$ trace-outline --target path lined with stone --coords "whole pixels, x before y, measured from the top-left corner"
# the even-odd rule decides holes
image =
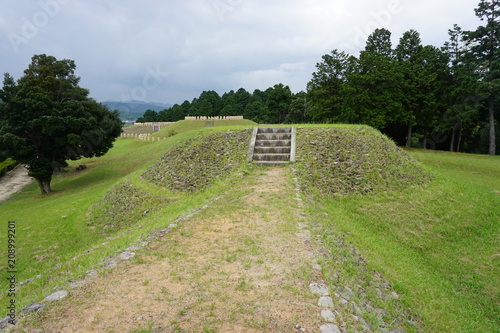
[[[320,332],[328,333],[344,332],[346,328],[338,324],[329,289],[324,281],[318,261],[319,251],[312,240],[308,222],[300,196],[298,183],[289,167],[275,167],[255,170],[256,176],[249,176],[202,212],[175,224],[165,222],[169,227],[157,238],[129,248],[108,261],[85,279],[66,287],[55,296],[59,301],[44,300],[40,310],[24,319],[18,328],[26,331],[69,332],[124,332],[151,327],[153,332]]]

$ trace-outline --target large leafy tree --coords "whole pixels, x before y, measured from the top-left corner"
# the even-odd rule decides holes
[[[148,122],[155,122],[159,121],[159,113],[153,110],[149,109],[147,110],[146,110],[142,117],[138,118],[137,121],[137,122],[141,123]]]
[[[275,85],[269,92],[267,102],[267,107],[274,117],[272,118],[273,123],[284,123],[286,117],[289,112],[290,105],[292,100],[292,93],[289,87],[284,85],[280,83]]]
[[[307,107],[307,94],[302,91],[293,95],[292,101],[290,105],[289,112],[285,119],[285,123],[291,123],[289,124],[298,123],[304,123],[308,122]]]
[[[347,84],[344,89],[345,99],[342,108],[342,116],[350,122],[357,122],[366,124],[382,130],[397,120],[402,111],[401,97],[401,85],[402,77],[392,53],[392,46],[390,38],[391,34],[387,29],[376,29],[368,38],[365,50],[361,51],[360,55],[354,70],[350,71],[347,77]]]
[[[444,91],[444,83],[448,76],[448,58],[446,54],[434,46],[422,46],[420,36],[418,32],[413,30],[404,33],[395,51],[396,57],[398,61],[400,70],[403,75],[403,79],[401,87],[403,92],[403,111],[400,117],[400,122],[407,125],[406,147],[411,147],[413,131],[415,125],[419,125],[420,129],[424,135],[424,147],[426,146],[425,141],[433,125],[434,127],[444,108],[441,102]]]
[[[197,110],[197,115],[204,116],[215,116],[219,115],[223,107],[223,103],[220,97],[217,92],[213,91],[203,91],[200,95],[195,104],[193,101],[193,105]]]
[[[447,55],[449,59],[450,72],[450,76],[446,83],[448,86],[446,97],[444,98],[447,104],[447,109],[440,125],[443,130],[451,130],[450,151],[459,151],[462,138],[464,132],[472,132],[477,125],[477,116],[479,107],[479,101],[476,96],[476,91],[479,80],[476,64],[470,51],[470,46],[467,40],[465,32],[457,25],[454,25],[453,29],[449,29],[449,33],[450,39],[444,45],[442,49]]]
[[[488,108],[489,130],[489,154],[495,155],[496,151],[495,116],[495,104],[499,94],[500,84],[500,0],[481,0],[478,6],[475,10],[476,15],[486,24],[478,27],[475,31],[468,32],[469,40],[473,43],[472,50],[478,60],[482,75],[480,82],[480,88],[487,101]]]
[[[115,139],[121,132],[121,123],[117,111],[111,112],[104,106],[88,97],[89,91],[79,86],[79,77],[75,76],[75,63],[71,60],[58,60],[53,57],[42,54],[33,56],[32,61],[22,77],[16,82],[12,76],[5,74],[3,87],[0,91],[0,150],[5,150],[12,157],[28,167],[29,175],[37,180],[43,195],[51,191],[50,185],[55,168],[67,166],[67,160],[75,160],[85,157],[102,156],[111,148]]]
[[[316,64],[316,71],[307,86],[307,98],[309,99],[311,106],[309,113],[313,121],[322,122],[332,122],[339,119],[342,105],[344,98],[342,94],[342,89],[347,79],[347,73],[352,66],[354,58],[343,52],[334,49],[330,54],[323,55],[321,63]]]

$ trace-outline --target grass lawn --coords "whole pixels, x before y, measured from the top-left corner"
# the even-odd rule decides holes
[[[490,156],[459,154],[421,150],[408,150],[409,154],[435,175],[434,182],[422,188],[415,187],[401,191],[362,196],[358,195],[332,199],[315,198],[322,214],[316,213],[324,234],[342,235],[347,242],[354,245],[367,261],[370,268],[378,270],[391,284],[407,305],[414,310],[415,320],[421,323],[427,332],[498,332],[500,325],[500,184],[500,156]],[[358,283],[360,271],[355,262],[342,267],[333,260],[325,265],[333,270],[339,271],[344,283]],[[363,280],[371,280],[370,274],[366,274]],[[339,282],[331,280],[333,285]]]
[[[247,128],[258,125],[252,121],[244,119],[240,120],[181,120],[173,124],[166,126],[162,127],[159,132],[154,133],[152,136],[155,137],[166,137],[187,131],[200,130],[207,127],[207,122],[213,124],[213,127],[229,127],[233,128],[238,127],[245,127]]]
[[[16,221],[16,264],[18,289],[16,295],[18,311],[31,302],[40,301],[57,287],[64,287],[69,282],[81,279],[90,269],[97,268],[105,258],[125,249],[129,245],[147,236],[150,231],[166,227],[178,217],[203,205],[221,191],[221,184],[217,183],[207,190],[194,194],[172,193],[141,179],[140,175],[170,149],[180,142],[192,137],[198,133],[192,131],[180,133],[160,142],[151,142],[132,139],[118,139],[112,149],[102,158],[85,159],[70,163],[69,172],[54,177],[52,184],[54,192],[46,196],[40,195],[36,182],[29,185],[5,202],[0,203],[0,220],[4,222],[5,232],[0,232],[0,244],[7,244],[7,221]],[[88,225],[91,207],[104,197],[107,192],[124,179],[131,181],[134,185],[155,195],[163,195],[168,202],[175,201],[175,205],[168,205],[147,215],[128,229],[111,234],[103,234],[100,229]],[[0,290],[8,290],[7,259],[4,255],[4,262],[0,267]],[[9,300],[6,293],[0,293],[0,307],[6,305]],[[80,164],[84,164],[89,168],[84,171],[78,172],[73,169]],[[18,283],[33,278],[31,282],[22,286]]]
[[[498,332],[500,325],[500,157],[417,150],[407,150],[433,177],[433,181],[422,186],[410,181],[405,189],[383,187],[379,192],[345,195],[326,195],[319,191],[307,191],[306,204],[327,255],[322,265],[324,275],[333,289],[349,286],[354,291],[360,284],[374,300],[373,307],[386,309],[384,320],[390,324],[390,318],[400,318],[401,309],[410,311],[402,317],[419,324],[406,323],[407,332],[423,327],[425,332]],[[7,201],[0,204],[0,219],[4,224],[4,231],[0,233],[0,246],[7,247],[7,221],[16,221],[17,283],[34,277],[31,282],[18,286],[16,297],[18,310],[33,302],[40,301],[57,288],[67,288],[69,282],[80,279],[91,269],[98,268],[104,259],[147,237],[150,232],[167,226],[179,217],[195,210],[236,184],[237,172],[203,190],[191,193],[171,192],[159,185],[142,179],[141,175],[169,150],[200,132],[224,131],[229,128],[248,128],[256,125],[248,121],[222,121],[215,121],[216,128],[205,128],[205,121],[182,121],[164,128],[156,135],[170,138],[158,142],[124,139],[117,140],[113,149],[103,157],[72,162],[70,172],[53,177],[54,192],[47,196],[40,196],[37,185],[33,183]],[[328,163],[320,171],[309,169],[324,158],[329,158],[360,179],[347,184],[355,190],[359,183],[366,186],[365,178],[378,177],[382,171],[391,173],[385,179],[398,174],[391,169],[405,161],[391,158],[395,149],[374,150],[368,143],[370,139],[351,135],[348,143],[354,147],[364,147],[370,151],[359,156],[353,153],[360,150],[343,147],[326,150],[321,140],[310,141],[316,152],[298,160],[296,168],[309,178],[308,186],[332,186],[332,174],[328,174]],[[93,206],[126,180],[137,189],[165,199],[165,206],[153,210],[125,228],[107,234],[89,224]],[[378,271],[399,296],[398,306],[387,300],[375,300],[368,286],[373,285],[374,271]],[[342,138],[341,128],[352,133],[359,130],[369,137],[370,132],[356,126],[296,126],[306,128],[322,127],[317,131],[327,139],[327,128],[335,128],[340,143]],[[8,290],[7,257],[0,266],[1,290]],[[0,293],[0,307],[5,308],[8,301],[6,293]],[[74,168],[83,163],[89,168],[77,173]],[[355,327],[356,323],[347,321],[347,328]],[[372,172],[359,174],[360,167]],[[375,317],[370,327],[378,327]],[[350,313],[342,313],[342,318],[349,318]],[[348,154],[340,160],[337,153]]]

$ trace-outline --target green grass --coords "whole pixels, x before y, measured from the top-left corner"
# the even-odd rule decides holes
[[[408,152],[436,177],[428,186],[363,196],[357,195],[338,198],[315,198],[317,207],[323,213],[313,212],[321,222],[322,232],[326,238],[333,236],[355,246],[369,264],[361,279],[368,285],[372,278],[370,271],[376,269],[387,279],[406,305],[412,308],[410,316],[414,320],[420,322],[426,332],[498,332],[500,325],[500,282],[499,223],[500,217],[500,157],[495,157],[415,150]],[[332,259],[324,265],[340,273],[341,281],[329,280],[333,284],[359,283],[361,273],[359,260],[341,261]],[[331,240],[329,248],[338,258],[343,256],[337,242]]]
[[[132,126],[127,126],[123,128],[123,132],[129,134],[152,134],[153,132],[153,128],[152,126],[148,126],[130,125]]]
[[[195,193],[172,193],[161,187],[143,180],[140,175],[163,155],[178,144],[195,136],[198,132],[190,131],[181,133],[161,142],[150,142],[132,139],[118,139],[114,147],[102,158],[86,159],[71,163],[69,172],[54,177],[52,185],[54,192],[46,196],[40,195],[36,184],[31,184],[5,202],[0,204],[0,220],[4,222],[5,232],[0,232],[0,244],[7,244],[7,221],[16,221],[17,282],[35,278],[32,282],[19,287],[16,297],[18,311],[32,302],[40,301],[57,287],[67,288],[68,283],[82,278],[90,269],[99,268],[104,259],[122,251],[129,245],[147,237],[151,231],[167,227],[179,217],[198,208],[211,199],[221,194],[231,180],[231,176],[223,180],[213,182],[211,187]],[[142,217],[141,211],[151,208],[138,201],[140,210],[134,209],[134,214],[140,213],[135,222],[129,219],[122,219],[116,229],[112,228],[104,233],[102,227],[110,224],[105,220],[91,225],[93,212],[102,208],[107,209],[113,206],[112,201],[121,202],[114,192],[119,193],[115,185],[132,183],[137,192],[147,191],[151,197],[162,196],[162,200],[175,201],[175,205],[168,204],[155,207]],[[1,290],[7,290],[7,259],[1,266],[0,285]],[[6,293],[0,293],[0,306],[4,306],[8,301]],[[80,163],[88,166],[87,170],[80,172],[74,170]],[[216,128],[207,130],[211,132],[220,129]]]
[[[315,133],[326,139],[307,138],[307,149],[298,155],[296,166],[305,192],[309,197],[306,203],[328,255],[322,263],[324,275],[330,285],[340,291],[346,286],[354,290],[350,298],[387,310],[384,320],[395,328],[402,327],[407,331],[444,332],[498,332],[500,325],[500,293],[499,289],[500,263],[500,158],[496,157],[417,150],[407,150],[409,154],[422,165],[425,172],[385,141],[383,151],[366,143],[351,134],[361,130],[359,126],[325,126],[299,125],[298,134]],[[7,221],[16,221],[17,276],[18,282],[35,277],[32,282],[19,287],[16,297],[18,310],[32,302],[40,301],[57,287],[67,288],[69,282],[82,278],[90,269],[98,268],[104,259],[123,250],[129,245],[166,226],[225,192],[240,176],[236,170],[226,178],[215,181],[207,188],[190,193],[170,191],[144,179],[142,175],[166,153],[202,132],[202,136],[232,128],[244,129],[255,125],[250,121],[216,121],[216,128],[205,128],[205,121],[182,121],[161,130],[176,132],[166,140],[153,142],[119,138],[112,150],[103,157],[72,162],[69,173],[56,176],[53,182],[54,193],[41,197],[37,185],[31,184],[6,202],[0,204],[0,220],[4,222],[5,232],[0,232],[0,244],[6,244]],[[111,228],[104,234],[101,227],[110,225],[113,214],[89,226],[95,214],[105,216],[116,201],[123,205],[121,189],[125,184],[131,184],[135,193],[148,193],[150,198],[165,200],[167,205],[146,205],[152,200],[134,201],[133,220],[123,215],[116,230]],[[392,184],[395,165],[384,165],[385,158],[403,166],[406,184]],[[324,148],[330,139],[324,129],[334,129],[343,147],[332,145]],[[381,318],[367,312],[364,317],[375,332]],[[254,239],[242,238],[242,243],[257,254],[260,249]],[[386,294],[393,290],[399,294],[399,300],[377,296],[376,286]],[[5,262],[0,265],[1,290],[7,290]],[[370,168],[376,168],[390,172],[383,183]],[[336,162],[346,170],[338,175],[328,167]],[[239,291],[251,289],[251,281],[241,280]],[[361,329],[357,324],[346,319],[353,313],[342,313],[349,327]],[[231,262],[239,253],[229,251],[222,259]],[[339,158],[332,150],[357,153]],[[4,307],[8,301],[6,293],[1,293],[0,306]],[[77,172],[73,169],[80,164],[87,164],[88,170]],[[365,290],[365,295],[355,292],[358,284]],[[347,187],[337,187],[336,179],[341,179]],[[331,159],[332,163],[319,163],[321,158]],[[425,181],[411,177],[417,172]],[[381,288],[387,281],[391,290]],[[362,179],[375,179],[371,185]],[[344,178],[347,172],[356,179]],[[294,232],[292,226],[284,231]],[[185,259],[179,251],[179,260]],[[258,265],[271,264],[257,261]],[[341,136],[344,130],[350,135]]]
[[[181,120],[173,124],[161,128],[159,132],[154,133],[153,136],[162,137],[169,137],[173,134],[177,134],[190,131],[198,130],[206,128],[206,120]],[[258,125],[252,121],[243,119],[244,120],[212,120],[209,122],[213,122],[214,127],[229,127],[233,128],[238,127],[248,128]]]
[[[7,159],[0,163],[0,177],[1,177],[14,168],[17,164],[18,163],[10,158],[7,158]]]

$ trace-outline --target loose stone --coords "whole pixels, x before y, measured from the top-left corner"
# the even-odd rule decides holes
[[[332,323],[335,322],[335,316],[333,312],[329,310],[322,310],[321,313],[321,317],[324,321]]]
[[[9,325],[9,321],[10,317],[8,316],[4,317],[1,321],[0,319],[0,330],[3,329],[4,329]]]
[[[43,301],[43,302],[47,302],[56,301],[60,300],[64,298],[68,295],[67,291],[62,290],[54,293],[46,297]]]
[[[323,296],[319,298],[318,305],[322,307],[333,308],[333,301],[331,297],[327,296]]]
[[[329,294],[329,288],[325,285],[316,283],[312,283],[309,287],[311,292],[314,294],[325,296],[328,296]]]
[[[43,310],[45,308],[45,304],[39,303],[33,303],[31,304],[22,310],[22,312],[27,313],[32,313]]]
[[[125,250],[128,251],[132,251],[130,252],[136,251],[141,249],[141,246],[137,245],[133,244],[135,245],[131,245]]]
[[[311,238],[311,236],[309,232],[307,231],[303,231],[305,232],[299,233],[294,234],[299,238],[307,240],[310,240]]]
[[[109,269],[113,268],[117,266],[117,261],[115,259],[111,259],[109,260],[102,265],[101,264],[101,268],[105,268]]]
[[[134,257],[135,255],[135,253],[130,251],[124,251],[126,252],[122,252],[119,256],[120,259],[123,260],[128,260]]]
[[[88,279],[94,277],[98,275],[98,272],[96,270],[92,270],[90,271],[86,274],[85,279]]]
[[[70,288],[74,289],[75,288],[79,288],[83,286],[84,282],[84,280],[80,280],[73,282],[70,284]]]
[[[325,324],[320,327],[320,332],[323,333],[341,333],[340,329],[335,325],[333,324]]]
[[[35,279],[34,278],[31,278],[27,279],[19,283],[19,285],[23,285],[31,282]]]

